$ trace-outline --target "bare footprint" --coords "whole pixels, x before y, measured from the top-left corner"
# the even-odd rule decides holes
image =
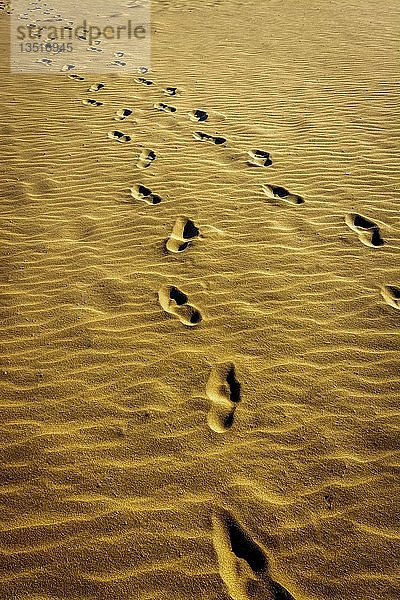
[[[67,76],[73,80],[80,81],[84,81],[84,77],[81,76],[77,74],[71,74]]]
[[[269,573],[269,566],[267,557],[260,545],[256,543],[248,533],[228,511],[220,510],[212,515],[213,535],[213,542],[219,565],[220,575],[226,586],[232,600],[295,600],[288,590],[274,580]]]
[[[131,141],[131,137],[117,130],[112,131],[108,132],[108,136],[109,138],[122,143],[130,142]]]
[[[192,220],[187,217],[183,216],[177,218],[171,234],[166,243],[167,250],[174,253],[183,252],[189,245],[189,243],[199,235],[199,231]]]
[[[386,303],[393,307],[393,308],[400,309],[400,288],[395,286],[388,285],[384,285],[381,289],[381,294],[384,299]]]
[[[208,113],[200,109],[196,109],[187,114],[191,120],[197,122],[203,122],[207,120],[209,115],[208,114]]]
[[[140,184],[130,188],[131,194],[135,199],[143,201],[150,205],[160,204],[162,201],[161,197],[154,193],[148,188]]]
[[[235,367],[233,363],[223,363],[214,366],[210,375],[206,388],[206,393],[212,404],[207,416],[207,423],[212,430],[217,433],[223,433],[229,429],[233,423],[235,410],[241,399],[241,387],[236,378],[235,371]]]
[[[168,105],[164,103],[156,103],[155,105],[154,103],[154,108],[158,110],[166,112],[174,113],[178,110],[175,107]]]
[[[164,311],[170,314],[178,317],[182,324],[193,327],[197,325],[201,322],[202,318],[200,311],[195,307],[189,304],[187,295],[174,286],[163,286],[159,291],[159,302]]]
[[[122,67],[126,66],[128,64],[124,61],[119,60],[115,59],[111,64],[111,66],[115,66]]]
[[[85,105],[94,106],[96,107],[104,105],[102,104],[104,103],[93,99],[85,99],[81,102]]]
[[[378,247],[383,245],[384,241],[381,236],[379,227],[374,222],[363,216],[356,213],[351,213],[345,216],[345,221],[349,228],[357,233],[360,241],[365,245],[371,247]]]
[[[134,79],[135,82],[138,83],[148,86],[154,85],[153,84],[154,82],[150,80],[146,79],[142,77],[139,77]]]
[[[178,95],[179,91],[177,87],[174,87],[171,86],[167,87],[162,90],[165,95],[170,96],[174,96]]]
[[[145,149],[141,152],[137,166],[142,169],[148,168],[153,163],[156,158],[156,154],[153,150],[149,149]]]
[[[132,109],[126,108],[122,109],[119,109],[114,117],[114,120],[118,121],[122,121],[123,120],[130,116],[133,112]]]
[[[252,166],[262,166],[267,167],[272,165],[272,161],[270,157],[270,153],[260,150],[252,150],[248,152],[249,158],[247,163]]]
[[[47,66],[49,66],[53,63],[52,59],[46,58],[42,58],[35,61],[37,63],[43,64]]]
[[[290,192],[284,187],[278,186],[271,184],[265,184],[261,187],[266,195],[271,198],[278,198],[283,200],[291,204],[296,205],[303,204],[304,200],[300,195],[294,194]]]
[[[198,141],[208,141],[217,145],[219,145],[223,144],[227,141],[226,138],[220,137],[211,136],[211,135],[201,132],[198,131],[193,133],[193,138]]]
[[[62,66],[61,69],[62,72],[67,72],[73,70],[75,67],[75,65],[71,64],[66,64]]]
[[[90,86],[88,90],[90,92],[97,92],[101,90],[105,87],[105,84],[103,83],[98,83]]]

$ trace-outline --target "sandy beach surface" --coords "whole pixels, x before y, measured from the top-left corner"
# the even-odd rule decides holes
[[[43,74],[10,74],[8,55],[9,10],[0,3],[1,80],[0,291],[1,328],[0,599],[11,600],[392,600],[400,597],[399,507],[400,385],[400,173],[399,64],[400,4],[394,0],[202,0],[152,0],[152,68],[145,74],[121,64],[114,74],[88,73],[78,64],[65,71],[43,62]]]

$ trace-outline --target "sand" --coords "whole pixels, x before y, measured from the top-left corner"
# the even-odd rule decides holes
[[[45,67],[42,75],[9,75],[7,60],[1,67],[1,325],[1,425],[0,598],[6,600],[191,600],[393,600],[400,596],[398,505],[400,264],[398,43],[400,7],[397,1],[292,0],[153,0],[152,71],[95,75],[73,70],[78,79]],[[3,9],[0,21],[3,56],[7,54],[8,16]]]

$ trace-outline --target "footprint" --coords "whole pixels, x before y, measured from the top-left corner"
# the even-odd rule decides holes
[[[144,149],[141,153],[137,165],[140,168],[144,169],[149,167],[156,158],[156,153],[152,150],[148,149]]]
[[[43,64],[47,66],[49,66],[54,62],[50,59],[46,58],[43,58],[39,59],[35,62],[38,63]]]
[[[303,204],[304,200],[300,195],[294,194],[290,192],[284,187],[278,186],[271,184],[263,184],[262,188],[264,192],[268,197],[273,198],[278,198],[283,200],[291,204],[296,205]]]
[[[71,64],[66,64],[62,66],[61,69],[62,72],[67,72],[73,70],[75,67],[75,65]]]
[[[103,51],[101,50],[103,49],[92,46],[89,46],[87,49],[87,51],[95,52],[98,53]]]
[[[224,363],[214,366],[206,386],[206,393],[212,404],[207,416],[207,421],[210,428],[217,433],[223,433],[231,427],[233,423],[235,410],[241,399],[241,387],[236,378],[235,371],[235,367],[233,363]]]
[[[386,303],[395,308],[400,310],[400,288],[395,286],[388,285],[384,285],[381,289],[381,293]]]
[[[174,286],[164,286],[160,288],[158,295],[161,307],[168,313],[178,317],[182,324],[189,326],[196,326],[201,322],[202,318],[200,311],[196,308],[188,303],[188,298],[186,294]]]
[[[67,76],[69,77],[69,78],[73,80],[82,81],[84,81],[84,77],[80,76],[76,74],[71,74]]]
[[[199,235],[199,231],[192,220],[183,216],[177,218],[171,234],[166,243],[166,248],[171,252],[176,253],[184,251],[188,247],[189,243]]]
[[[207,120],[209,116],[207,112],[206,112],[202,110],[198,109],[188,113],[189,118],[193,121],[199,122],[203,122]]]
[[[103,83],[98,83],[90,86],[88,90],[90,92],[97,92],[104,88],[105,86],[105,84]]]
[[[171,87],[167,87],[162,90],[165,95],[170,96],[174,96],[178,95],[178,89],[177,87],[173,87],[169,86]]]
[[[154,104],[154,108],[155,108],[162,111],[167,112],[175,113],[177,109],[175,107],[168,105],[164,103],[156,103],[158,104]]]
[[[256,543],[248,533],[228,511],[222,509],[212,515],[213,535],[213,542],[219,565],[220,575],[225,584],[229,594],[233,600],[255,600],[259,599],[266,600],[295,600],[288,590],[274,580],[269,573],[269,566],[267,557],[260,545]]]
[[[119,121],[123,120],[131,115],[133,111],[131,110],[133,109],[126,108],[124,109],[119,109],[117,112],[115,118],[114,116],[114,120]]]
[[[95,107],[102,106],[103,104],[103,102],[97,101],[93,99],[85,99],[81,101],[84,105],[97,106]]]
[[[131,137],[117,130],[112,131],[108,132],[108,137],[111,139],[124,143],[129,142],[131,141]]]
[[[361,242],[365,245],[371,247],[378,247],[383,245],[384,241],[381,236],[379,227],[372,221],[363,216],[356,213],[351,213],[345,216],[345,221],[349,228],[357,233]]]
[[[209,141],[217,145],[219,145],[223,144],[227,141],[225,138],[221,137],[215,137],[202,132],[197,131],[193,133],[193,138],[198,141]]]
[[[150,205],[155,205],[161,203],[162,201],[161,197],[154,193],[148,188],[140,184],[130,188],[132,197],[138,200],[141,200],[145,202]]]
[[[153,84],[154,82],[150,80],[146,79],[142,77],[139,77],[134,79],[135,82],[138,83],[148,86],[154,85]]]
[[[118,60],[114,60],[111,64],[111,66],[118,66],[123,67],[127,65],[128,64],[124,61]]]
[[[260,150],[252,150],[248,152],[249,157],[248,164],[252,166],[263,166],[267,167],[272,165],[272,161],[270,157],[270,153]]]

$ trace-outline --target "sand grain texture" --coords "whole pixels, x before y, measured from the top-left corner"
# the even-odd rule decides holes
[[[151,71],[143,76],[121,65],[114,75],[88,75],[61,56],[43,67],[43,75],[9,75],[7,62],[2,62],[1,143],[1,337],[0,600],[269,600],[393,600],[400,597],[398,504],[399,414],[400,179],[398,50],[400,7],[394,0],[315,1],[152,0],[153,59]],[[5,57],[9,16],[0,10],[1,46]],[[84,59],[97,60],[95,50]]]

